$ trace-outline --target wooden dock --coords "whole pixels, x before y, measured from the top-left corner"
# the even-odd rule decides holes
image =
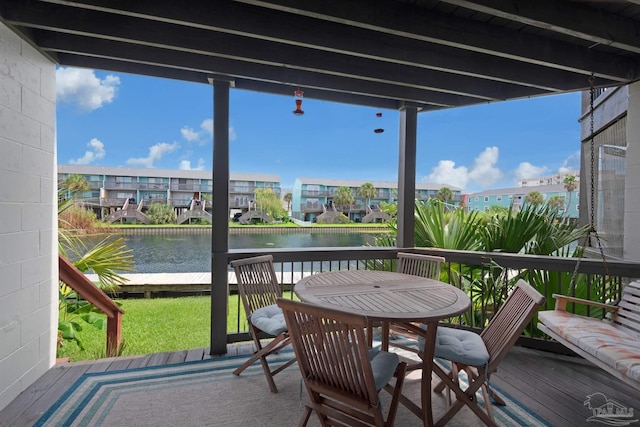
[[[121,285],[117,293],[118,295],[139,294],[144,294],[145,298],[150,298],[153,293],[205,293],[210,292],[211,286],[211,272],[191,272],[189,273],[140,273],[122,274],[127,280],[127,284]],[[284,290],[288,290],[298,281],[303,277],[310,275],[310,272],[301,273],[299,272],[276,272],[279,281],[283,286]],[[237,292],[237,281],[234,271],[229,271],[227,283],[231,292]],[[97,274],[87,274],[88,279],[95,283],[99,280]]]

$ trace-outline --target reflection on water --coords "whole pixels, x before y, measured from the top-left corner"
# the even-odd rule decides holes
[[[190,234],[188,235],[143,235],[125,236],[125,242],[128,248],[133,250],[135,266],[135,271],[139,273],[174,272],[195,272],[210,271],[211,251],[211,234]],[[235,234],[229,235],[229,248],[234,249],[263,248],[328,247],[337,247],[360,246],[373,243],[375,234],[366,233],[353,233],[343,234],[321,233],[292,233],[290,234]]]

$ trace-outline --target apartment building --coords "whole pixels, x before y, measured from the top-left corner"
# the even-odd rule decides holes
[[[518,179],[517,181],[519,187],[528,187],[548,185],[552,185],[563,184],[564,180],[567,176],[572,175],[576,178],[576,184],[580,179],[580,171],[567,171],[552,175],[540,177]]]
[[[89,185],[89,190],[79,196],[87,206],[91,207],[100,215],[104,215],[123,207],[125,203],[146,206],[153,203],[160,203],[172,206],[178,211],[188,207],[193,199],[200,201],[207,207],[211,207],[211,197],[213,184],[211,171],[112,167],[84,165],[58,165],[58,187],[70,174],[82,175]],[[248,210],[253,201],[256,189],[270,188],[280,196],[280,179],[278,175],[264,174],[232,173],[230,174],[229,191],[229,210],[240,212]]]
[[[313,221],[319,216],[334,206],[333,197],[337,189],[344,186],[350,188],[355,200],[353,205],[349,206],[345,213],[351,221],[361,222],[365,216],[375,210],[381,202],[390,203],[397,201],[397,183],[388,181],[343,180],[339,179],[315,178],[297,178],[292,189],[292,217],[304,221]],[[416,200],[426,200],[436,197],[438,190],[443,187],[449,188],[452,192],[454,197],[450,203],[458,205],[461,201],[461,189],[444,184],[416,183]],[[367,182],[372,184],[376,191],[375,196],[370,199],[367,207],[367,200],[359,195],[358,189]]]
[[[574,191],[570,193],[565,189],[563,184],[554,184],[552,185],[540,185],[533,187],[517,187],[487,190],[480,192],[470,194],[466,196],[466,206],[469,211],[488,211],[492,206],[504,207],[508,207],[513,204],[515,210],[519,210],[526,202],[526,195],[530,192],[537,191],[541,194],[546,202],[553,196],[559,196],[564,202],[565,207],[560,212],[570,218],[578,218],[579,214],[579,191]]]

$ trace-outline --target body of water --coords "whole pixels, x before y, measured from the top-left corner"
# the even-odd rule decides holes
[[[124,236],[127,248],[133,249],[135,273],[180,272],[195,272],[210,271],[211,259],[211,234],[175,234],[173,235],[140,235]],[[368,233],[350,233],[344,234],[318,233],[264,234],[229,234],[229,248],[236,249],[263,248],[267,249],[280,248],[335,247],[361,246],[373,243],[376,234]]]

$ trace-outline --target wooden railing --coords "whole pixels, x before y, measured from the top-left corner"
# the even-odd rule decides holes
[[[106,347],[106,357],[116,357],[121,344],[122,318],[123,311],[120,307],[68,260],[59,254],[59,280],[71,288],[81,297],[107,315]]]

